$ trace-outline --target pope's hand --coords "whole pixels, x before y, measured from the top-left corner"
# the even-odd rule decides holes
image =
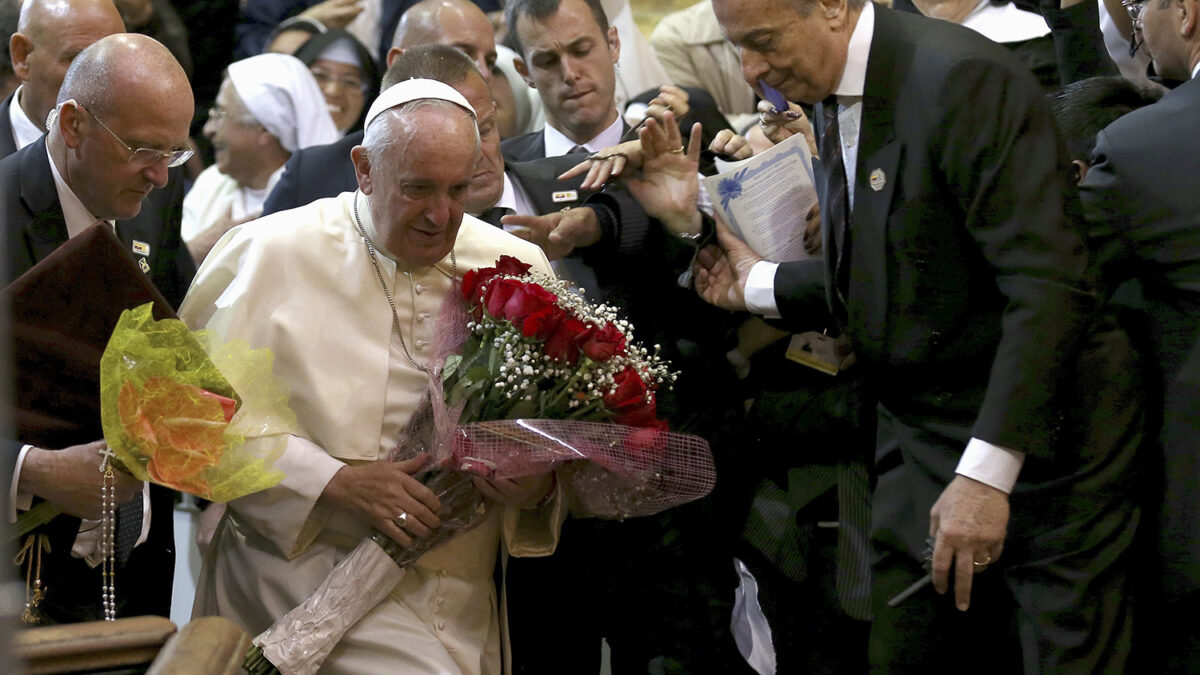
[[[18,489],[46,500],[68,515],[95,520],[102,516],[101,491],[105,475],[100,471],[101,460],[100,451],[106,446],[103,440],[58,450],[30,449],[26,456],[20,473]],[[122,471],[114,471],[115,478],[113,483],[117,504],[123,504],[137,497],[143,491],[143,482]]]
[[[425,536],[441,524],[439,516],[441,502],[431,490],[411,475],[421,469],[428,460],[424,454],[414,458],[397,462],[379,461],[353,466],[347,465],[338,470],[326,486],[320,499],[335,507],[350,512],[367,521],[403,546],[411,546],[415,537]],[[396,520],[401,513],[409,514],[404,518],[404,528]]]
[[[980,572],[1000,558],[1005,538],[1009,512],[1008,495],[997,489],[959,474],[945,489],[931,510],[930,535],[934,542],[931,572],[935,589],[940,593],[947,592],[951,565],[954,567],[954,585],[956,604],[959,610],[966,611],[969,606],[973,575]]]
[[[746,310],[744,294],[747,278],[752,267],[762,259],[739,238],[734,235],[718,214],[715,218],[718,244],[707,246],[699,251],[693,270],[696,289],[702,299],[720,308],[732,310]]]
[[[489,498],[507,505],[522,508],[527,508],[536,504],[547,496],[554,487],[554,474],[550,472],[542,475],[513,479],[475,477],[473,480],[477,488]]]

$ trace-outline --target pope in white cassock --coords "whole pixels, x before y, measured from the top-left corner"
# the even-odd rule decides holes
[[[466,270],[493,264],[501,254],[513,255],[548,274],[551,268],[541,249],[463,213],[463,201],[479,155],[479,137],[470,105],[453,88],[428,80],[408,80],[385,91],[367,113],[365,143],[352,151],[360,190],[267,217],[231,230],[215,247],[200,270],[179,314],[193,328],[213,329],[225,340],[241,338],[275,353],[275,373],[288,380],[299,429],[277,465],[287,476],[278,487],[231,502],[216,533],[199,582],[194,615],[222,615],[256,635],[303,601],[374,526],[405,546],[437,526],[438,500],[411,475],[419,462],[383,462],[427,389],[426,365],[441,304]],[[520,480],[476,481],[490,499],[485,523],[424,555],[383,602],[351,629],[326,661],[321,673],[501,673],[501,632],[493,570],[502,542],[509,555],[536,556],[553,553],[565,502],[550,475]]]

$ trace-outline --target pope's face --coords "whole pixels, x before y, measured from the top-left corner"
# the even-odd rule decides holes
[[[844,70],[851,26],[848,22],[848,9],[845,0],[811,0],[805,5],[796,5],[797,0],[714,0],[713,5],[724,35],[739,51],[744,79],[758,92],[760,79],[780,91],[791,101],[814,104],[834,93]]]
[[[468,194],[479,157],[479,148],[473,119],[464,111],[438,106],[407,112],[402,120],[394,119],[395,113],[385,113],[391,119],[381,119],[372,124],[392,124],[395,131],[395,140],[384,148],[373,163],[362,146],[354,149],[354,158],[360,186],[367,199],[381,247],[409,267],[425,267],[440,261],[452,250],[461,222]]]

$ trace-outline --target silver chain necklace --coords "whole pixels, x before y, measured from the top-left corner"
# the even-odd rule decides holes
[[[379,282],[387,299],[393,315],[394,322],[403,352],[408,361],[419,371],[425,373],[429,372],[428,368],[416,362],[410,353],[403,335],[394,298],[385,281],[378,263],[375,248],[367,236],[360,220],[358,208],[358,200],[359,194],[356,190],[353,205],[353,214],[356,228],[362,239]],[[451,277],[457,280],[457,264],[455,254],[452,247],[450,254],[452,265]],[[404,272],[409,275],[411,282],[411,273]]]

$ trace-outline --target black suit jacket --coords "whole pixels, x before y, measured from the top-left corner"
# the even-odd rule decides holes
[[[1157,517],[1165,569],[1164,582],[1172,595],[1200,589],[1200,464],[1196,461],[1200,431],[1200,272],[1200,195],[1192,178],[1200,168],[1200,82],[1191,79],[1152,105],[1123,116],[1098,135],[1092,166],[1082,184],[1081,195],[1102,281],[1109,292],[1130,279],[1140,282],[1146,319],[1146,336],[1153,368],[1157,370],[1156,398],[1163,407],[1159,438],[1164,465],[1156,466],[1156,479],[1161,482],[1162,505]]]
[[[4,194],[4,227],[8,277],[4,283],[11,282],[67,240],[67,230],[49,163],[44,138],[0,161],[0,194]],[[150,277],[172,306],[179,306],[196,268],[179,234],[184,186],[180,169],[172,170],[170,184],[149,194],[138,216],[115,223],[118,237],[131,248],[135,240],[149,245],[151,251],[145,257],[150,267]],[[152,519],[148,541],[136,549],[118,576],[118,615],[169,614],[174,567],[173,492],[153,485],[151,489]],[[54,623],[102,619],[100,592],[100,568],[90,569],[80,560],[69,557],[72,544],[80,520],[61,515],[43,529],[51,536],[51,554],[44,557],[42,574],[48,588],[43,610]],[[3,442],[6,467],[11,467],[22,444],[20,440]]]
[[[809,328],[826,326],[803,318],[831,316],[849,334],[903,451],[918,475],[901,486],[902,494],[885,494],[882,480],[875,499],[904,501],[904,505],[876,509],[876,526],[894,527],[911,555],[919,556],[927,530],[926,513],[953,475],[964,445],[972,437],[1029,454],[1014,496],[1013,533],[1041,532],[1051,524],[1017,505],[1022,491],[1050,478],[1072,474],[1103,460],[1081,456],[1088,448],[1063,449],[1058,437],[1062,411],[1057,391],[1068,376],[1095,303],[1084,278],[1087,260],[1064,154],[1039,87],[1025,66],[1004,49],[959,26],[877,7],[866,77],[850,229],[845,236],[849,270],[845,305],[832,292],[830,246],[824,260],[783,264],[775,277],[776,298],[784,318]],[[825,241],[838,240],[823,212]],[[879,523],[884,512],[901,514],[896,523]],[[824,171],[817,172],[823,200],[827,189]],[[814,126],[821,127],[822,106],[818,106]]]
[[[0,103],[0,160],[16,152],[17,148],[13,135],[13,131],[9,118],[11,106],[16,104],[15,98],[16,92],[14,91]]]

